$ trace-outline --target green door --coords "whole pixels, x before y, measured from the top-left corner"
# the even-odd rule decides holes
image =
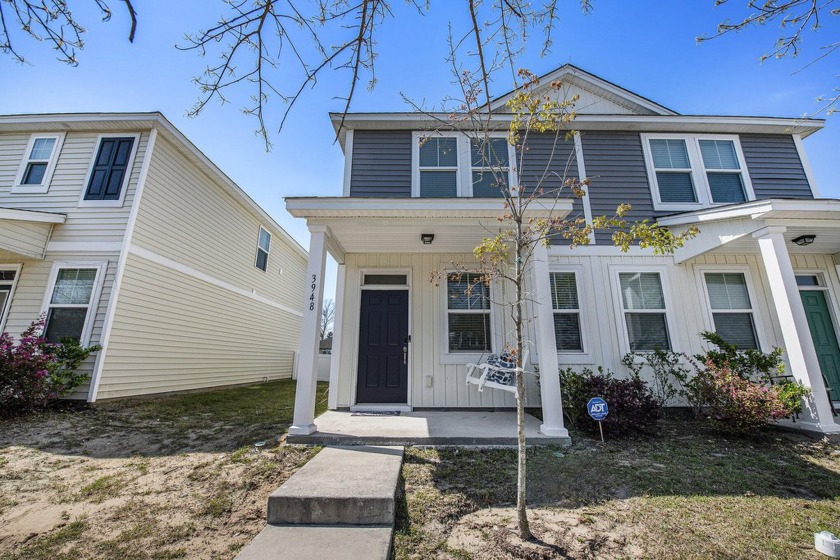
[[[832,398],[837,399],[840,394],[840,348],[828,308],[825,291],[819,290],[804,290],[800,292],[805,311],[821,369],[832,390]]]

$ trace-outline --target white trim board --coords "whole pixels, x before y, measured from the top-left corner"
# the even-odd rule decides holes
[[[130,244],[128,252],[135,255],[170,269],[184,274],[237,294],[270,306],[302,318],[303,312],[291,308],[252,291],[244,289],[173,260],[169,258],[134,244]]]

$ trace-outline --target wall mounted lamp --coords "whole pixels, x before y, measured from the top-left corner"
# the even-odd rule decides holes
[[[812,234],[805,234],[807,235],[802,235],[793,239],[792,242],[799,246],[807,246],[812,244],[815,240],[816,236]]]
[[[420,237],[422,242],[424,245],[428,245],[432,244],[433,241],[435,236],[434,234],[427,233],[423,233]]]

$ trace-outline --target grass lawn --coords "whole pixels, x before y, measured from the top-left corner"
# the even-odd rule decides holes
[[[243,387],[164,397],[134,398],[55,410],[35,416],[0,423],[0,556],[2,560],[114,558],[133,560],[184,558],[231,558],[264,526],[266,497],[318,451],[313,449],[278,445],[278,438],[291,423],[295,384],[290,380]],[[325,410],[325,384],[319,387],[318,412]],[[259,451],[254,443],[267,442]]]
[[[510,450],[408,449],[403,471],[406,491],[395,540],[396,558],[826,558],[813,550],[813,533],[826,529],[840,535],[840,446],[810,440],[802,436],[770,431],[753,440],[730,439],[711,433],[693,421],[664,421],[660,435],[652,439],[601,443],[574,433],[571,449],[543,448],[529,451],[529,495],[531,528],[542,544],[521,545],[514,536],[515,452]]]

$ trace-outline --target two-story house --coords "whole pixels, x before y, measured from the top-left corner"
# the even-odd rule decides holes
[[[713,330],[743,348],[783,347],[790,374],[814,390],[796,426],[822,432],[839,432],[823,380],[840,396],[840,349],[838,343],[840,308],[840,201],[820,199],[801,140],[824,126],[818,119],[683,115],[568,64],[542,78],[543,84],[562,79],[568,96],[579,95],[574,137],[555,144],[555,134],[531,134],[522,158],[509,147],[510,185],[539,174],[590,178],[587,196],[558,205],[557,214],[592,216],[611,215],[619,203],[633,204],[629,219],[650,218],[671,229],[697,225],[701,233],[673,255],[659,256],[635,246],[625,253],[613,246],[609,232],[597,232],[588,246],[538,248],[532,272],[534,307],[532,363],[539,364],[539,387],[530,379],[527,406],[542,406],[544,435],[565,437],[557,368],[602,366],[621,372],[623,354],[660,348],[691,354],[702,351],[701,331]],[[472,250],[493,228],[502,209],[498,194],[481,179],[482,163],[472,156],[469,135],[456,131],[434,132],[439,115],[415,113],[357,113],[332,116],[346,159],[342,197],[287,198],[288,212],[307,221],[311,237],[300,373],[293,434],[307,434],[318,428],[313,421],[314,389],[311,364],[317,351],[317,315],[320,305],[326,252],[339,261],[329,406],[334,409],[498,408],[516,405],[509,391],[480,390],[464,382],[465,365],[512,342],[510,318],[492,302],[506,299],[503,287],[490,284],[487,294],[463,296],[475,261]],[[505,106],[510,93],[491,103],[501,144],[512,119]],[[463,274],[430,281],[437,271],[451,270],[455,262]]]
[[[262,209],[158,112],[133,114],[81,114],[0,116],[0,329],[16,336],[43,313],[46,319],[44,336],[52,342],[71,336],[85,345],[103,346],[84,366],[91,380],[74,396],[92,401],[104,398],[185,390],[290,377],[300,330],[303,275],[308,254]]]

